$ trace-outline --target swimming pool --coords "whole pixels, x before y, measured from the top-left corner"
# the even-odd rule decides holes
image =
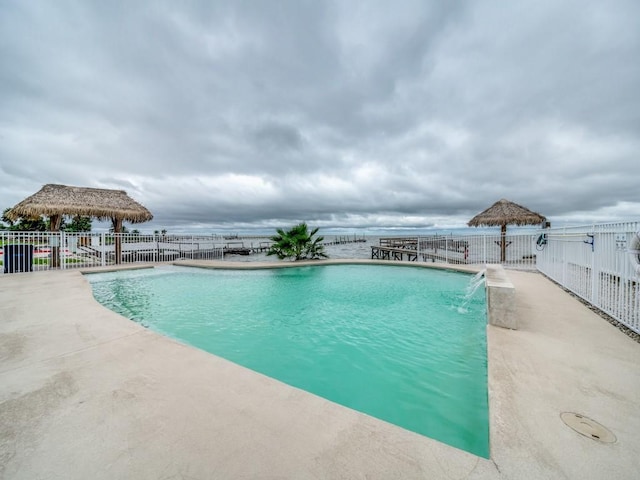
[[[279,269],[255,270],[211,270],[182,267],[170,267],[94,274],[88,275],[96,299],[109,308],[156,331],[330,400],[486,458],[489,454],[485,297],[482,289],[466,300],[465,291],[471,276],[457,272],[386,265],[321,265]]]

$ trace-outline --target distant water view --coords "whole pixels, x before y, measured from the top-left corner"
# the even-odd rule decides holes
[[[410,229],[390,228],[384,231],[378,230],[376,234],[369,233],[371,229],[355,229],[350,231],[333,229],[320,230],[319,235],[323,236],[326,242],[332,242],[337,239],[365,239],[364,242],[349,243],[336,245],[325,245],[325,253],[332,259],[371,259],[371,247],[379,244],[380,237],[417,237],[440,236],[483,235],[488,234],[499,235],[501,230],[494,228],[463,228],[443,230],[433,229]],[[262,241],[266,240],[273,232],[262,233],[262,229],[250,233],[246,232],[238,233],[228,233],[222,234],[231,237],[238,237],[237,241],[243,241],[248,248],[251,244],[258,245]],[[278,261],[275,256],[269,257],[263,252],[250,255],[239,255],[229,254],[225,255],[225,260],[230,261],[260,262],[269,261]],[[539,229],[535,227],[514,227],[509,229],[508,234],[513,235],[533,234]],[[262,235],[266,238],[256,238]],[[229,242],[235,239],[230,238]]]
[[[359,242],[325,246],[325,252],[330,259],[367,259],[371,257],[371,246],[378,244],[380,237],[374,236],[365,236],[365,242]],[[278,261],[277,257],[273,256],[267,256],[265,252],[248,255],[242,255],[226,254],[224,259],[228,261],[243,261],[250,262],[255,261],[259,262],[270,261]],[[257,245],[260,240],[254,240],[248,239],[243,241],[247,247],[253,242]],[[334,241],[334,235],[328,235],[324,237],[326,241]],[[347,238],[354,238],[353,235]],[[355,238],[362,238],[361,236]]]
[[[335,227],[320,227],[319,235],[327,237],[340,236],[376,237],[401,236],[460,235],[500,234],[500,227],[480,227],[476,228],[468,227],[417,227],[413,228],[403,227],[369,227],[365,228]],[[175,227],[167,229],[169,234],[205,235],[240,236],[270,236],[275,234],[275,228],[230,229],[204,229]],[[534,232],[538,230],[538,226],[509,226],[508,233],[521,233]],[[291,221],[291,224],[283,224],[280,228],[286,229],[296,223]],[[154,233],[146,228],[141,232],[145,234]],[[316,225],[309,223],[313,229]]]

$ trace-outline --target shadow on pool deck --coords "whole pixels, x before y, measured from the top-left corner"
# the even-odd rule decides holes
[[[0,478],[94,479],[103,478],[169,479],[252,478],[547,478],[616,479],[635,478],[640,470],[640,367],[640,346],[541,275],[521,272],[507,273],[515,286],[519,331],[488,327],[490,414],[491,418],[491,460],[482,459],[286,385],[206,353],[155,334],[100,306],[93,298],[89,284],[78,271],[64,271],[0,276]],[[574,432],[561,421],[560,413],[570,411],[590,417],[612,430],[618,441],[603,444]]]

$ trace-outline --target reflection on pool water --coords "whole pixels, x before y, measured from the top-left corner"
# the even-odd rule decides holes
[[[88,275],[96,299],[109,308],[156,331],[335,402],[486,458],[489,454],[485,296],[483,289],[477,289],[469,299],[464,297],[472,276],[456,272],[387,265],[326,265],[264,270],[213,270],[173,267],[103,273]]]

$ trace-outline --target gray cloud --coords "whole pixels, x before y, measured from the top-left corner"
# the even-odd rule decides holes
[[[301,219],[324,225],[358,226],[462,224],[499,198],[506,197],[556,219],[637,219],[640,208],[640,101],[640,31],[637,27],[640,5],[630,0],[615,3],[549,2],[324,2],[290,1],[273,3],[195,2],[184,5],[173,2],[4,2],[0,20],[0,205],[11,206],[49,182],[124,189],[153,211],[155,226],[268,226]]]

